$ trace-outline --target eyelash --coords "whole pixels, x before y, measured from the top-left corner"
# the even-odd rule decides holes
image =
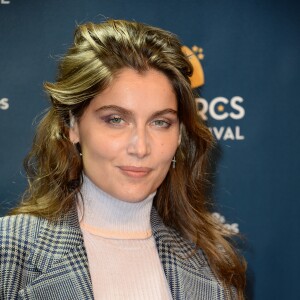
[[[153,123],[160,122],[164,124],[160,126],[159,124],[158,127],[161,128],[169,128],[171,125],[171,123],[167,121],[158,119],[159,120],[154,120]]]

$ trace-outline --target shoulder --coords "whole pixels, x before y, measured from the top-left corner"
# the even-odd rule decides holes
[[[44,257],[43,265],[45,269],[54,259],[60,259],[64,254],[69,252],[77,246],[83,243],[81,232],[79,226],[76,222],[76,213],[72,211],[56,220],[48,220],[44,218],[27,214],[22,214],[0,218],[0,272],[6,272],[10,265],[14,268],[22,268],[28,264],[34,264],[33,260]]]
[[[29,253],[34,247],[36,241],[39,237],[41,229],[49,222],[45,219],[27,214],[18,214],[20,215],[7,216],[0,219],[0,259],[1,269],[3,269],[5,264],[8,264],[19,261],[23,261],[27,257]]]
[[[76,222],[76,216],[72,211],[55,221],[48,220],[44,218],[28,214],[21,214],[0,218],[0,240],[1,252],[8,247],[21,247],[26,248],[43,238],[44,241],[49,239],[57,241],[66,233],[72,234],[73,232],[77,233],[77,228],[79,228]]]
[[[46,221],[35,216],[19,214],[21,215],[7,216],[0,219],[0,247],[1,253],[5,253],[6,257],[18,252],[19,255],[27,250],[33,242],[39,231],[41,224]]]
[[[16,237],[24,238],[32,236],[36,230],[38,230],[39,227],[42,221],[42,219],[31,215],[19,214],[21,215],[8,216],[1,218],[0,219],[0,234],[1,242],[3,242],[3,239],[12,238],[18,238]]]

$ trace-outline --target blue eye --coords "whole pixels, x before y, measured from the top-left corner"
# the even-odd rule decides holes
[[[172,125],[168,122],[163,120],[156,120],[153,122],[155,126],[164,128],[168,128]]]
[[[106,116],[100,118],[106,123],[113,126],[121,126],[125,124],[125,120],[121,117],[117,115],[110,115]]]
[[[122,118],[118,117],[113,117],[109,119],[109,123],[114,124],[121,124],[122,120],[123,122]]]

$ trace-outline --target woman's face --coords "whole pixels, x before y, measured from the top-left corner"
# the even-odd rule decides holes
[[[121,200],[132,202],[141,201],[156,190],[165,178],[180,141],[179,125],[176,96],[171,84],[166,76],[161,72],[151,69],[141,74],[131,69],[126,68],[121,71],[108,88],[95,97],[86,109],[79,121],[75,122],[74,126],[70,129],[70,140],[81,144],[83,165],[85,174],[100,188],[107,193]]]

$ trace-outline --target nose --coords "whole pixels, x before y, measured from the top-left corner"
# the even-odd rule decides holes
[[[139,158],[142,158],[150,154],[151,147],[150,146],[150,139],[148,135],[147,130],[147,129],[143,127],[141,128],[134,128],[130,137],[128,147],[128,152],[130,155],[134,155]]]

